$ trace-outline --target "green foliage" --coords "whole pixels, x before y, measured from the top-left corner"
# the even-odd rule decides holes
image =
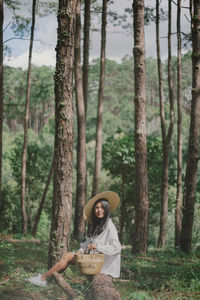
[[[51,165],[53,154],[53,136],[46,133],[38,137],[33,131],[29,131],[29,136],[27,150],[27,159],[26,182],[26,204],[30,231],[31,229],[38,206],[41,199]],[[7,176],[7,182],[4,181],[3,188],[4,199],[3,204],[3,213],[4,211],[3,219],[1,223],[2,230],[8,229],[7,231],[19,232],[21,224],[20,223],[21,218],[20,213],[21,179],[21,162],[22,156],[23,134],[19,134],[14,138],[12,147],[8,147],[6,153],[4,153],[5,162],[8,166],[8,173],[4,172],[4,177]],[[44,225],[41,228],[41,233],[47,232],[47,228],[44,226],[49,226],[49,215],[51,210],[48,204],[49,203],[52,191],[52,187],[51,185],[46,201],[47,203],[44,208],[44,214],[40,223]]]
[[[103,169],[101,173],[100,190],[113,189],[121,195],[122,179],[122,171],[126,169],[125,195],[127,206],[127,214],[132,217],[126,219],[125,241],[129,242],[134,210],[134,140],[133,136],[134,128],[134,65],[132,57],[125,56],[120,63],[110,60],[106,60],[106,72],[103,119]],[[20,136],[24,120],[24,112],[26,93],[26,80],[27,72],[21,69],[4,66],[4,117],[3,160],[3,176],[4,214],[2,230],[19,232],[20,224],[20,180],[22,137],[20,143]],[[27,177],[28,191],[28,212],[34,213],[30,217],[32,223],[48,174],[53,148],[54,122],[54,84],[53,79],[54,69],[49,67],[40,67],[32,66],[30,113],[29,127],[37,134],[30,134],[30,146],[28,152]],[[159,99],[157,69],[157,61],[153,58],[146,58],[146,97],[147,107],[146,111],[147,127],[152,129],[148,132],[147,148],[148,152],[148,180],[150,205],[149,218],[149,244],[155,246],[158,234],[160,210],[160,192],[162,165],[162,155],[161,132],[159,118]],[[89,73],[89,94],[87,116],[87,180],[88,184],[87,191],[88,198],[91,196],[95,145],[96,121],[100,63],[100,59],[96,59],[91,63]],[[191,94],[191,51],[182,56],[183,78],[183,86],[182,90],[183,98],[183,183],[184,183],[189,131]],[[174,214],[176,195],[177,149],[177,127],[175,123],[170,150],[169,179],[169,200],[168,235],[167,244],[173,243],[174,235]],[[167,61],[162,62],[165,103],[165,114],[167,128],[169,124],[169,108],[167,74]],[[51,213],[50,205],[46,204],[44,210],[44,214],[39,229],[47,231]],[[197,205],[197,211],[195,215],[194,235],[194,244],[198,242],[198,224],[197,219],[199,209]],[[73,182],[76,183],[76,141],[75,139],[74,152],[74,167]],[[199,203],[200,185],[200,177],[198,176],[196,199]],[[173,66],[174,82],[176,86],[176,58],[173,58]],[[74,199],[76,186],[74,183],[73,192]],[[114,219],[118,223],[117,210]],[[177,120],[177,109],[175,104],[175,116]],[[77,127],[75,122],[75,137],[77,134]],[[116,131],[121,127],[121,133]],[[49,192],[51,195],[52,185]]]
[[[14,21],[11,26],[11,28],[15,36],[18,37],[22,38],[30,34],[30,18],[25,17],[17,15],[15,15]]]
[[[133,134],[127,135],[126,135],[119,130],[114,136],[107,138],[106,142],[103,146],[103,167],[111,173],[114,177],[123,176],[127,177],[132,171],[133,173],[134,163],[134,147]]]
[[[121,195],[122,189],[122,184],[124,181],[124,190],[125,194],[127,215],[133,216],[134,204],[135,200],[134,195],[134,172],[135,168],[134,149],[134,140],[133,133],[125,134],[119,130],[115,135],[108,138],[107,139],[103,146],[103,161],[102,163],[104,168],[109,171],[109,172],[115,180],[111,185],[109,189],[113,189]],[[160,209],[160,189],[161,183],[162,161],[162,145],[160,141],[154,137],[149,136],[147,141],[148,175],[149,197],[150,204],[149,223],[152,224],[158,223],[156,212]],[[129,240],[130,229],[132,218],[126,218],[126,222],[125,226],[127,230],[124,230],[128,233],[126,236],[126,240]]]
[[[11,9],[14,10],[18,10],[19,9],[20,1],[18,0],[5,0],[5,4]]]
[[[32,70],[31,92],[30,101],[30,124],[31,128],[38,132],[42,131],[43,126],[48,125],[48,123],[51,123],[54,118],[54,89],[53,76],[54,72],[53,68],[48,67],[44,66],[40,67],[34,67],[33,65]],[[6,122],[9,127],[11,131],[16,131],[19,125],[23,125],[24,119],[24,115],[26,96],[26,82],[27,72],[19,68],[13,68],[8,66],[4,68],[4,113],[6,117]],[[54,131],[52,123],[52,132]]]
[[[7,25],[6,30],[9,25],[11,30],[13,34],[13,35],[5,41],[3,43],[7,43],[11,40],[16,39],[21,39],[28,38],[30,34],[31,26],[31,11],[32,1],[20,0],[21,1],[15,0],[6,0],[4,10],[8,10],[12,12],[12,18],[11,22]],[[36,1],[36,13],[39,17],[43,17],[56,12],[57,10],[58,5],[56,1],[47,1],[44,0],[40,1]],[[9,48],[9,49],[11,53],[11,50],[7,44],[7,48]]]
[[[15,125],[13,124],[22,124],[23,120],[23,116],[25,103],[25,91],[26,73],[19,68],[5,67],[4,70],[4,113],[6,116],[7,124],[11,130],[16,129],[12,127]]]
[[[106,74],[105,85],[104,104],[103,127],[103,139],[115,133],[118,127],[122,128],[123,131],[133,128],[134,121],[133,88],[134,88],[133,81],[133,60],[127,57],[128,58],[124,58],[121,64],[119,64],[115,61],[107,60],[106,65]],[[99,60],[94,60],[90,67],[89,92],[88,108],[87,117],[87,140],[88,142],[95,139],[95,134],[96,120],[98,92],[99,72]]]
[[[169,248],[164,251],[159,251],[151,248],[145,257],[131,255],[130,249],[122,250],[122,277],[130,280],[128,282],[116,283],[117,289],[118,287],[121,292],[122,299],[180,299],[192,299],[196,299],[195,296],[199,291],[199,285],[197,281],[199,274],[199,262],[198,258],[195,254],[191,254],[190,257],[182,252]]]
[[[134,292],[130,294],[129,293],[128,299],[131,300],[131,299],[136,300],[153,300],[153,298],[146,293],[142,291],[140,292]]]

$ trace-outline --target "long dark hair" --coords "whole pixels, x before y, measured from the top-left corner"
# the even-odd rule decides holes
[[[105,199],[98,199],[93,206],[92,213],[92,224],[90,229],[89,232],[90,235],[98,235],[101,233],[102,233],[106,226],[110,216],[110,206],[109,202]],[[104,210],[104,217],[101,219],[97,218],[95,214],[95,207],[100,201]]]

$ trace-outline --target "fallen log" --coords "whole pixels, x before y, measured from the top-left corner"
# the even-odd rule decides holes
[[[78,296],[76,292],[73,289],[70,284],[65,281],[63,277],[59,273],[55,272],[52,275],[53,278],[55,279],[57,283],[67,295],[69,300],[76,298]]]
[[[120,295],[117,290],[116,290],[111,277],[104,274],[96,274],[93,278],[92,283],[89,294],[89,300],[119,300],[121,299]]]

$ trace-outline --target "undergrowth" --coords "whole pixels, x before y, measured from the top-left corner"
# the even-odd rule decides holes
[[[180,251],[172,249],[158,250],[150,248],[146,256],[133,255],[130,248],[122,250],[121,278],[114,280],[115,287],[119,292],[123,300],[129,300],[174,299],[200,299],[200,271],[199,252],[194,253],[187,255]],[[0,243],[0,299],[4,300],[11,299],[59,299],[57,300],[66,299],[64,292],[52,281],[45,287],[37,287],[24,280],[29,277],[46,271],[47,258],[48,252],[48,243],[44,241],[38,244],[32,242],[26,243],[10,243],[5,240]],[[62,274],[65,279],[77,292],[79,296],[78,298],[87,299],[88,297],[91,282],[86,276],[81,274],[75,265],[71,265]]]

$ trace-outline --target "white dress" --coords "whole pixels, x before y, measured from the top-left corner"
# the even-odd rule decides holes
[[[112,277],[116,278],[120,277],[121,254],[121,245],[118,238],[118,234],[116,228],[111,219],[109,219],[107,224],[106,227],[102,233],[94,237],[93,241],[92,239],[92,244],[93,244],[97,246],[97,251],[104,254],[104,263],[103,265],[100,273],[101,273],[112,276]],[[87,245],[91,243],[91,238],[87,237],[85,242],[80,244],[81,249],[82,253],[87,246]]]

